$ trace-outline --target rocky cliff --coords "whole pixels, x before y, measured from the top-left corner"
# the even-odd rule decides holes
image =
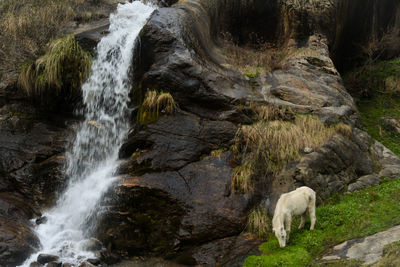
[[[224,264],[230,266],[258,244],[257,240],[239,234],[244,230],[250,210],[264,200],[270,212],[277,198],[281,193],[302,185],[311,186],[317,193],[320,201],[356,182],[365,186],[376,181],[367,177],[395,176],[400,174],[399,160],[382,146],[375,143],[362,129],[358,112],[352,97],[346,92],[336,66],[342,67],[360,42],[366,42],[371,35],[399,22],[399,4],[394,1],[328,1],[263,1],[221,0],[215,1],[182,0],[164,2],[164,6],[155,12],[141,33],[134,62],[132,100],[132,129],[127,141],[120,151],[119,184],[109,192],[102,204],[108,210],[100,218],[97,235],[110,254],[122,257],[141,255],[154,255],[172,258],[181,263],[208,265]],[[15,84],[8,84],[0,87],[0,223],[0,263],[10,266],[20,263],[38,244],[29,219],[41,216],[39,211],[54,202],[54,197],[62,188],[67,177],[62,175],[63,155],[76,119],[70,114],[52,113],[27,99]],[[276,173],[269,173],[253,193],[245,193],[234,186],[232,176],[240,163],[232,148],[238,131],[242,126],[257,123],[251,105],[289,107],[293,112],[316,116],[328,126],[344,123],[350,127],[350,132],[333,134],[324,144],[314,149],[301,151],[298,157]],[[239,46],[252,42],[249,36],[253,34],[279,49],[290,49],[279,69],[261,73],[252,78],[247,77],[233,66],[224,52],[220,32],[232,35]],[[158,120],[149,122],[137,121],[137,111],[148,89],[169,92],[179,107],[174,114],[160,116]]]

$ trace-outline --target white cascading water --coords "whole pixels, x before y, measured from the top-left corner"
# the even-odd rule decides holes
[[[71,150],[66,154],[67,164],[65,169],[66,175],[69,179],[69,185],[57,202],[56,206],[44,214],[47,218],[47,222],[38,226],[36,230],[42,246],[40,252],[34,254],[21,266],[27,266],[36,259],[39,254],[51,254],[59,256],[61,261],[77,265],[86,259],[95,257],[93,252],[85,251],[85,245],[94,226],[92,222],[98,210],[98,204],[103,195],[114,181],[113,174],[117,166],[118,152],[129,130],[129,111],[128,104],[130,100],[129,93],[131,88],[129,73],[133,56],[133,52],[136,38],[155,8],[137,1],[131,3],[119,4],[116,13],[111,15],[109,32],[98,44],[96,58],[93,63],[91,75],[82,88],[85,107],[85,120],[80,124]]]

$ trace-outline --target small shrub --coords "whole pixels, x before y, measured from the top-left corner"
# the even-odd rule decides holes
[[[48,45],[46,53],[38,59],[32,64],[26,64],[22,69],[19,78],[19,83],[26,91],[29,96],[44,96],[51,90],[57,94],[55,95],[60,95],[63,90],[68,90],[67,94],[74,95],[79,90],[82,83],[87,77],[90,71],[92,59],[91,54],[83,50],[72,35],[68,35],[68,36],[54,40]]]
[[[172,114],[176,110],[177,106],[171,94],[170,93],[160,92],[160,93],[154,90],[148,90],[138,112],[137,121],[143,124],[153,123],[158,120],[161,114]]]
[[[252,233],[258,236],[258,237],[265,238],[270,233],[271,229],[271,221],[267,214],[266,213],[264,208],[260,207],[255,207],[250,213],[248,217],[248,220],[246,228],[247,231]]]

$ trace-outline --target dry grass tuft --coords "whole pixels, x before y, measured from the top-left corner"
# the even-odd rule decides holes
[[[148,90],[138,112],[137,121],[143,124],[151,123],[157,121],[161,114],[171,114],[178,108],[171,94],[163,92],[158,92],[154,90]]]
[[[62,36],[69,23],[73,21],[79,22],[80,18],[83,17],[87,20],[98,18],[99,14],[88,15],[90,10],[99,10],[99,5],[105,6],[104,0],[4,0],[0,0],[0,76],[12,77],[18,75],[21,68],[27,62],[34,62],[39,57],[45,53],[44,48],[49,41]]]
[[[238,189],[246,193],[252,193],[257,182],[264,181],[272,175],[278,174],[288,163],[300,158],[304,148],[309,147],[315,149],[323,145],[331,138],[334,133],[338,132],[348,137],[352,135],[350,126],[344,124],[340,124],[330,127],[325,126],[316,116],[308,115],[297,115],[293,122],[277,120],[273,121],[260,121],[254,124],[242,126],[238,131],[232,151],[241,160],[241,165],[235,168],[233,179],[234,188]]]
[[[79,90],[82,83],[87,77],[90,71],[92,60],[92,56],[87,52],[83,50],[72,35],[68,35],[68,36],[54,40],[47,46],[47,50],[44,55],[37,59],[35,63],[25,65],[22,69],[19,78],[19,83],[26,91],[29,96],[43,96],[50,90],[54,91],[58,96],[63,89],[68,89],[71,94]]]
[[[353,135],[351,126],[348,125],[343,123],[340,123],[334,126],[334,127],[337,133],[339,133],[348,138],[351,138],[352,135],[352,133]]]
[[[0,48],[0,58],[2,58],[0,66],[0,72],[4,73],[9,72],[18,71],[18,68],[25,62],[35,60],[42,52],[42,48],[52,38],[59,35],[62,29],[69,20],[73,19],[74,13],[73,9],[68,6],[65,1],[47,0],[22,0],[18,1],[10,0],[3,0],[0,6]]]
[[[251,108],[255,111],[257,120],[271,121],[276,120],[290,121],[294,121],[295,119],[295,114],[291,109],[291,108],[287,106],[267,105],[258,105],[254,107]]]
[[[247,231],[256,235],[261,238],[266,237],[271,230],[271,220],[268,216],[265,211],[262,207],[255,207],[250,213],[248,217],[248,220],[246,229]]]

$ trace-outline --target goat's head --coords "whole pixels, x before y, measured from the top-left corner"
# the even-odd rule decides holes
[[[285,230],[283,226],[279,226],[281,227],[274,228],[273,231],[279,242],[280,247],[282,248],[286,246],[286,235],[287,235]]]

